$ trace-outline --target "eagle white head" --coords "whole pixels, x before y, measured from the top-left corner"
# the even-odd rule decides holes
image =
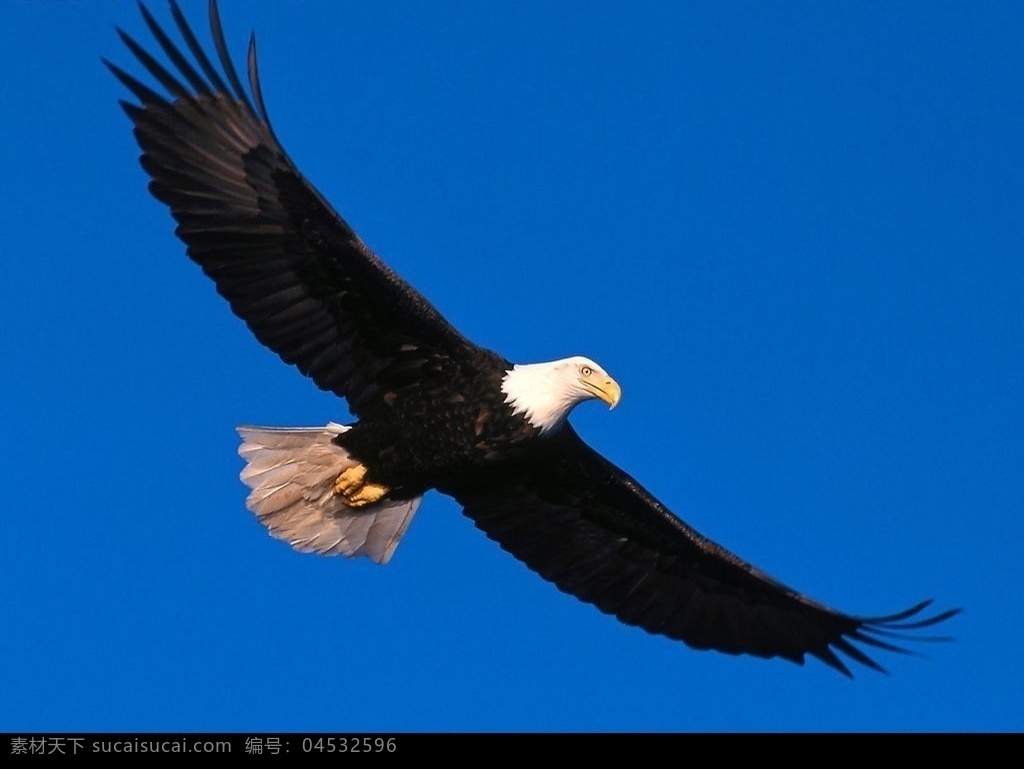
[[[529,423],[540,430],[542,434],[549,434],[563,423],[571,410],[582,401],[597,398],[614,408],[621,398],[621,388],[596,362],[581,356],[543,363],[516,365],[504,375],[501,388],[506,397],[504,401],[512,406],[514,413],[523,414]]]

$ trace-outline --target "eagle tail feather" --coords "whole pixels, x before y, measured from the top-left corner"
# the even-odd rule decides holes
[[[359,463],[332,440],[351,428],[332,422],[323,427],[297,428],[279,428],[244,426],[237,428],[242,440],[238,453],[247,463],[239,478],[251,489],[246,506],[269,531],[272,536],[286,542],[299,552],[323,555],[365,556],[379,564],[388,563],[423,497],[406,500],[393,500],[388,497],[365,507],[351,508],[334,493],[335,480],[341,472]]]

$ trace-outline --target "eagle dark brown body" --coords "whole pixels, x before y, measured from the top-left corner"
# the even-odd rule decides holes
[[[529,452],[536,442],[540,431],[514,413],[501,389],[502,379],[513,364],[488,351],[467,349],[459,360],[427,360],[411,356],[382,373],[382,393],[376,408],[367,411],[351,430],[334,440],[372,469],[375,479],[391,488],[393,496],[416,496],[441,485],[451,488],[484,466]]]

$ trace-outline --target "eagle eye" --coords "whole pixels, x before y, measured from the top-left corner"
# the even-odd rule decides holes
[[[593,373],[593,369],[589,366],[585,366],[587,365],[581,367],[580,371],[581,375],[585,377],[589,377]]]

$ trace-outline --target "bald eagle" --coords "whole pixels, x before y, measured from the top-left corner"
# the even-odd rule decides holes
[[[260,341],[323,388],[346,400],[357,422],[310,428],[241,427],[242,480],[252,489],[246,504],[273,535],[300,551],[324,555],[365,556],[382,565],[392,557],[424,494],[432,489],[452,497],[485,535],[557,587],[627,623],[699,648],[803,663],[808,654],[849,676],[843,657],[882,671],[862,647],[905,652],[898,639],[923,640],[913,632],[939,623],[957,612],[925,613],[930,600],[890,616],[860,617],[838,612],[787,587],[691,529],[628,475],[589,447],[566,421],[575,405],[595,398],[614,408],[622,392],[602,366],[584,356],[519,366],[463,337],[431,304],[380,260],[297,169],[274,134],[261,93],[254,37],[248,48],[246,89],[229,57],[215,0],[209,8],[216,67],[173,0],[170,11],[189,55],[176,45],[143,6],[142,13],[171,70],[119,29],[122,40],[164,93],[158,92],[105,60],[108,67],[139,101],[121,103],[133,125],[153,195],[169,207],[188,253]]]

